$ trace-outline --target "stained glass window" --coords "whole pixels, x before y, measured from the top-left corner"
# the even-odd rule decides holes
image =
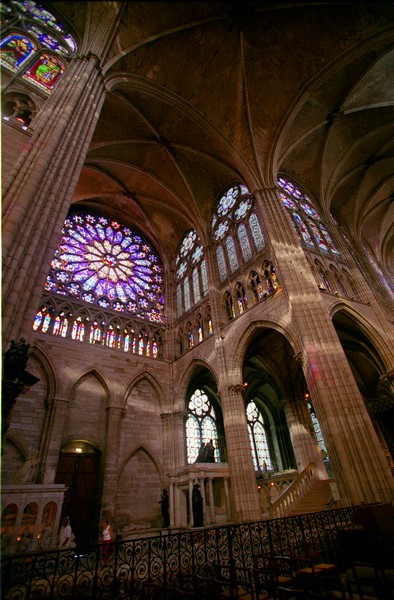
[[[238,229],[238,237],[242,253],[243,259],[246,262],[252,258],[252,252],[247,233],[245,224],[243,222]]]
[[[194,463],[202,446],[212,439],[215,447],[215,462],[220,462],[220,452],[218,446],[218,433],[215,410],[206,393],[200,389],[196,389],[190,399],[188,406],[188,417],[186,423],[187,459],[188,464]]]
[[[247,187],[243,184],[238,184],[229,188],[221,195],[211,222],[212,234],[213,241],[217,243],[216,256],[220,282],[224,282],[227,276],[227,263],[231,273],[235,273],[240,265],[252,259],[255,252],[262,250],[265,246],[264,238],[258,217],[254,209],[254,200]]]
[[[196,231],[191,229],[183,236],[176,258],[176,277],[177,285],[176,292],[177,314],[178,318],[191,309],[195,305],[199,303],[208,293],[208,283],[206,266],[203,247]]]
[[[254,401],[252,401],[247,404],[246,412],[250,444],[254,467],[256,471],[264,472],[264,471],[273,469],[272,461],[271,460],[265,427],[264,420],[261,412]]]
[[[50,92],[65,69],[67,60],[77,53],[77,45],[73,37],[53,14],[32,0],[20,2],[13,0],[1,4],[1,13],[8,15],[3,24],[4,37],[0,40],[0,63],[13,73],[17,73],[46,92]],[[19,31],[8,30],[8,24],[18,22],[18,28],[25,31],[25,35]]]
[[[0,58],[0,64],[8,68],[14,72],[18,71],[34,53],[37,47],[31,39],[18,33],[11,33],[2,40],[0,46],[1,51]]]
[[[159,323],[163,321],[164,302],[163,289],[163,269],[159,257],[148,241],[136,232],[104,217],[90,214],[72,214],[65,220],[61,238],[55,253],[47,280],[46,290],[73,297],[77,299],[121,312],[129,313],[146,320]]]
[[[39,58],[22,76],[23,79],[31,80],[32,81],[41,88],[45,90],[51,90],[54,86],[65,68],[65,62],[58,57],[47,54],[43,54]]]
[[[223,248],[219,245],[216,250],[218,268],[220,281],[222,282],[226,279],[227,273],[226,263],[225,260]]]
[[[297,187],[293,183],[280,176],[277,181],[279,186],[283,191],[281,196],[281,200],[291,216],[292,223],[296,230],[298,237],[303,240],[307,247],[321,252],[327,254],[339,255],[328,229],[324,224],[321,216],[318,211],[314,208],[311,200]]]
[[[314,429],[319,447],[322,453],[323,461],[330,476],[331,472],[330,460],[328,455],[326,446],[321,429],[319,422],[316,415],[315,410],[312,404],[309,401],[307,404]]]

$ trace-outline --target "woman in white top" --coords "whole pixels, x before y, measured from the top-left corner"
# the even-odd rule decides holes
[[[69,521],[69,517],[65,517],[62,522],[62,525],[59,532],[59,547],[62,549],[66,548],[70,548],[71,545],[72,531]]]
[[[107,561],[109,556],[110,548],[113,538],[113,533],[110,525],[108,519],[103,519],[102,523],[103,525],[102,537],[103,543],[103,563],[105,564]]]

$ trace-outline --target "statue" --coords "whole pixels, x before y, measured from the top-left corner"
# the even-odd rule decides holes
[[[163,489],[162,492],[161,496],[161,500],[159,502],[161,505],[161,509],[163,520],[163,527],[169,527],[170,523],[169,510],[169,500],[168,493],[166,489]]]
[[[203,500],[199,489],[201,485],[198,483],[193,484],[192,498],[193,520],[193,527],[203,527]]]
[[[215,461],[215,455],[214,457],[215,448],[213,444],[213,440],[211,438],[210,441],[203,445],[200,450],[196,460],[195,459],[195,463],[214,463]]]
[[[35,475],[37,466],[39,461],[38,455],[40,454],[36,450],[26,461],[19,469],[16,474],[14,480],[14,484],[22,484],[33,483]]]
[[[13,339],[10,344],[10,348],[5,352],[3,362],[4,378],[8,381],[15,381],[24,370],[27,364],[27,358],[29,347],[24,338],[21,338],[17,344]]]

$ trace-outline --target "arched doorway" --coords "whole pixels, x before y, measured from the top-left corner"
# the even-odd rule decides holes
[[[55,482],[65,484],[67,489],[62,508],[61,521],[65,515],[69,517],[78,550],[84,550],[96,541],[94,526],[98,518],[98,479],[100,464],[100,453],[89,443],[81,441],[75,441],[62,448],[59,459]]]

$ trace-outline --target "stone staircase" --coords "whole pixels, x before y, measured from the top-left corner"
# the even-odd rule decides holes
[[[315,480],[308,491],[292,508],[288,516],[300,515],[300,514],[324,511],[334,507],[335,503],[331,504],[333,497],[330,485],[331,479],[326,479],[324,480]]]

